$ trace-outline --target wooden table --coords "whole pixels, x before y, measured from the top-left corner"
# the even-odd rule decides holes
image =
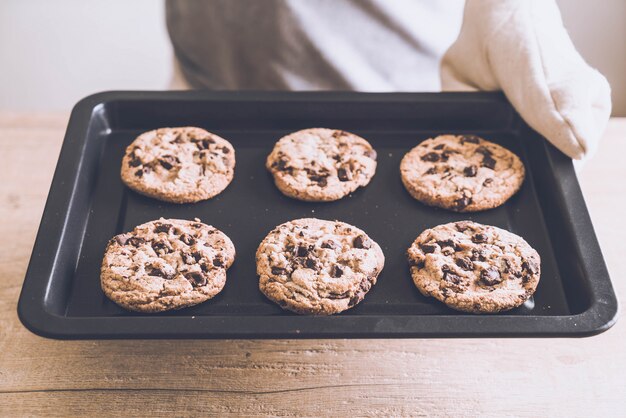
[[[66,126],[67,114],[0,114],[0,220],[3,238],[0,242],[0,416],[33,415],[162,415],[213,414],[242,416],[256,414],[287,415],[357,415],[544,416],[626,416],[626,321],[622,320],[604,334],[584,339],[334,340],[226,341],[54,341],[35,336],[22,326],[16,314],[17,301]],[[583,169],[581,182],[614,285],[623,305],[626,292],[626,279],[623,264],[626,257],[626,119],[612,119],[598,155]]]

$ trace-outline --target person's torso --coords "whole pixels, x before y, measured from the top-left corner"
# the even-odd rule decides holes
[[[435,91],[440,87],[438,66],[442,56],[458,34],[462,18],[463,0],[430,1],[422,0],[216,0],[205,1],[168,0],[166,9],[168,28],[177,58],[187,81],[196,88],[251,90],[345,90],[368,91]]]

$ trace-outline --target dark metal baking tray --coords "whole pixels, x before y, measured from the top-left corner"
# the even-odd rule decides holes
[[[445,93],[419,94],[243,92],[107,92],[84,98],[73,110],[19,301],[18,312],[23,324],[38,335],[55,338],[314,338],[538,336],[542,337],[587,336],[607,330],[616,320],[617,302],[571,161],[525,125],[500,93]],[[112,236],[160,216],[187,219],[199,218],[227,233],[236,245],[237,257],[223,291],[213,299],[195,307],[158,314],[139,314],[125,311],[107,299],[100,289],[99,271],[105,245]],[[258,289],[254,255],[259,242],[277,224],[303,216],[342,220],[360,227],[382,246],[387,262],[377,284],[359,305],[341,314],[328,317],[300,316],[283,310],[263,296]],[[495,315],[474,315],[455,312],[434,299],[421,296],[411,281],[405,251],[417,235],[426,228],[464,218],[504,228],[524,237],[542,256],[542,276],[534,298],[518,309]],[[527,177],[520,191],[502,207],[478,213],[460,214],[425,206],[411,198],[400,183],[399,162],[404,153],[424,139],[440,133],[475,133],[517,152],[527,166]],[[133,193],[122,184],[119,174],[123,150],[139,133],[161,126],[200,126],[229,139],[236,149],[237,163],[234,181],[222,194],[206,202],[184,205],[168,204]],[[378,152],[378,171],[368,186],[341,200],[329,203],[306,203],[286,198],[276,189],[263,164],[275,141],[285,134],[306,127],[330,127],[352,131],[368,139]]]

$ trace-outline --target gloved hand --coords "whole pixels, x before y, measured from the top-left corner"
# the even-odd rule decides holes
[[[606,127],[611,110],[610,86],[605,78],[583,60],[574,47],[563,25],[559,10],[554,0],[467,0],[460,35],[444,56],[441,71],[443,90],[502,90],[517,111],[530,126],[546,138],[560,150],[572,158],[581,159],[593,153]]]

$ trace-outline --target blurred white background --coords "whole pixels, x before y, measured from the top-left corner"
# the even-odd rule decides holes
[[[125,89],[129,90],[164,89],[168,87],[172,69],[172,54],[165,26],[163,1],[159,0],[1,0],[0,5],[0,110],[68,110],[81,98],[97,91]],[[626,115],[626,0],[558,0],[565,24],[575,44],[589,63],[600,70],[610,81],[613,91],[614,115]]]
[[[165,25],[163,0],[0,0],[0,110],[68,110],[82,97],[98,91],[118,89],[166,89],[171,75],[172,53]]]

